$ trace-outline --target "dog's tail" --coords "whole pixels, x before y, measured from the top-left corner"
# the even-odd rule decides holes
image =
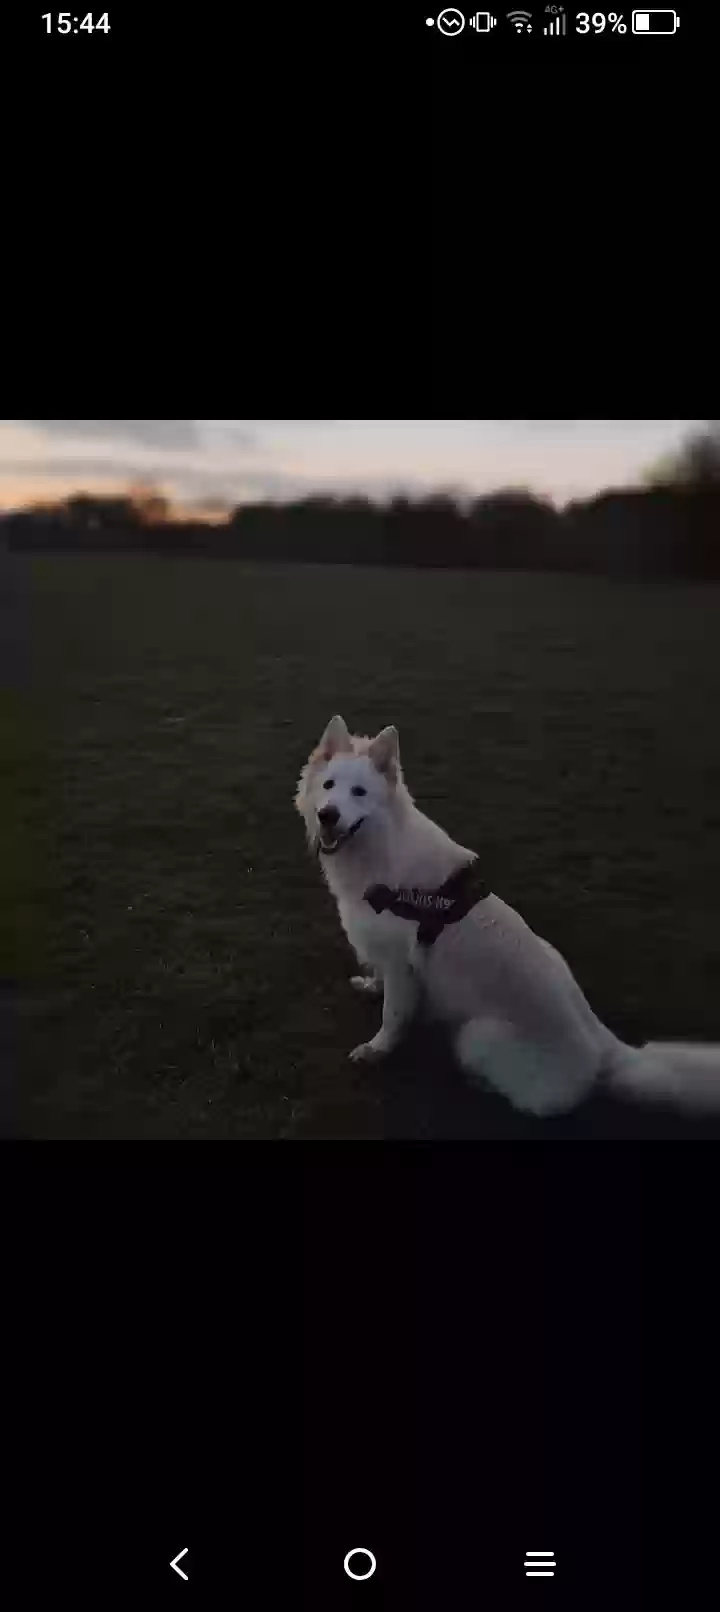
[[[474,1079],[485,1077],[519,1109],[541,1116],[570,1110],[590,1095],[598,1080],[615,1096],[705,1114],[720,1112],[720,1044],[650,1043],[637,1049],[617,1039],[609,1032],[601,1067],[591,1058],[580,1068],[577,1051],[553,1052],[515,1041],[501,1026],[492,1026],[486,1021],[469,1021],[455,1038],[455,1050],[462,1068]]]
[[[619,1096],[672,1106],[701,1113],[720,1111],[720,1044],[652,1042],[640,1048],[634,1048],[620,1044],[608,1070],[610,1089]]]

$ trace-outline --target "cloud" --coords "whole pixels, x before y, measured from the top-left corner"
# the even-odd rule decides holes
[[[63,480],[73,478],[94,480],[108,478],[115,482],[122,481],[145,481],[168,477],[168,467],[166,461],[159,465],[121,457],[83,457],[66,456],[51,461],[38,457],[28,458],[2,459],[2,474],[40,475],[49,479],[55,478]]]
[[[173,463],[166,459],[139,461],[127,457],[103,456],[89,457],[65,455],[50,462],[40,456],[3,458],[2,476],[40,477],[46,485],[46,496],[53,498],[53,482],[74,484],[79,490],[106,482],[112,489],[139,482],[151,484],[179,499],[218,499],[231,503],[265,498],[283,501],[320,494],[364,494],[369,497],[383,498],[401,489],[411,493],[428,491],[431,484],[413,476],[323,475],[268,469],[232,469],[228,466],[213,468],[181,462]]]
[[[80,420],[48,421],[34,420],[23,423],[54,437],[81,438],[93,437],[109,441],[135,442],[144,446],[158,447],[174,450],[195,450],[201,448],[202,444],[197,428],[197,422],[190,420]]]

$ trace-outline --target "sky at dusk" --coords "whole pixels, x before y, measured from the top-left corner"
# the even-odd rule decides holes
[[[420,493],[441,488],[472,495],[510,486],[524,486],[562,503],[613,486],[631,485],[641,480],[645,470],[705,422],[621,420],[469,421],[465,420],[373,421],[8,421],[0,422],[0,508],[64,497],[72,491],[117,492],[136,482],[151,483],[177,504],[239,503],[268,497],[281,500],[322,492],[357,492],[380,498],[397,491]]]

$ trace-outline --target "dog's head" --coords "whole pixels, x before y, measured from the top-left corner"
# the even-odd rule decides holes
[[[311,846],[325,856],[334,854],[363,834],[364,826],[385,816],[392,808],[402,783],[397,729],[389,725],[371,739],[350,734],[342,717],[334,716],[301,773],[295,803],[305,822]]]

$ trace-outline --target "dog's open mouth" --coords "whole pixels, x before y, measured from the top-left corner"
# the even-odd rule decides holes
[[[319,849],[324,855],[334,854],[355,834],[365,819],[360,817],[349,829],[343,831],[331,830],[319,825]]]

